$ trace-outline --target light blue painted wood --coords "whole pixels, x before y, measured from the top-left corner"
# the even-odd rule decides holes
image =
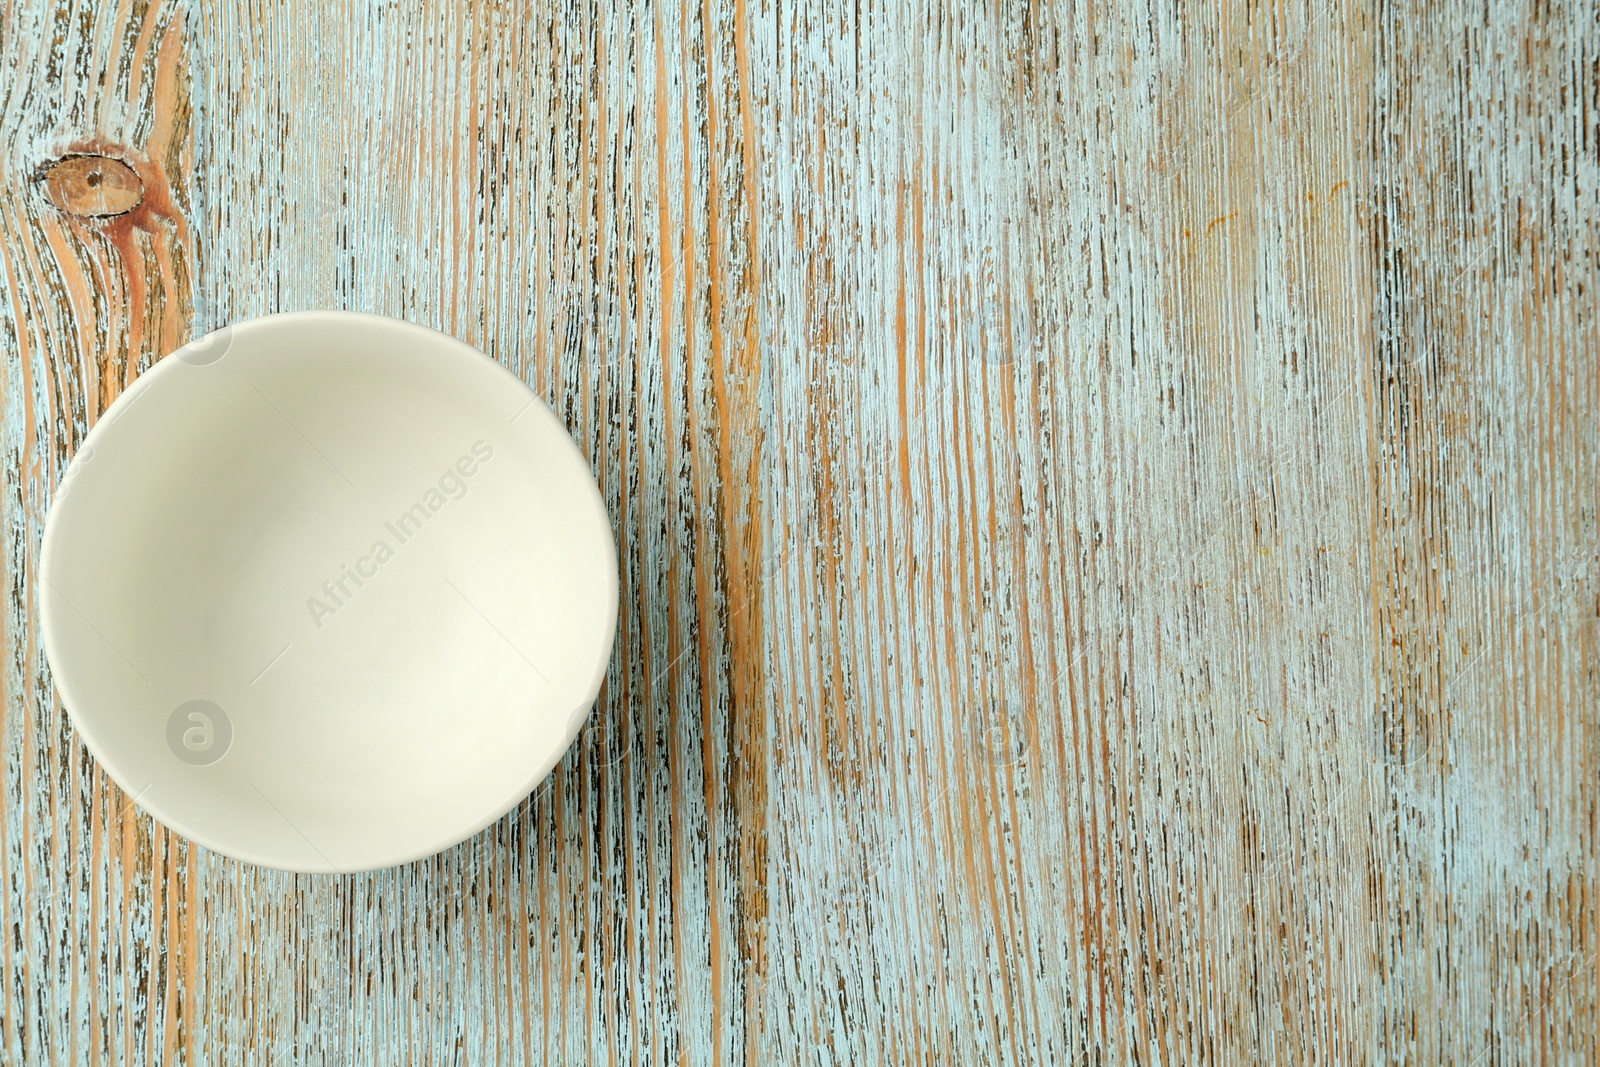
[[[0,1063],[1045,1063],[1253,1061],[1586,1062],[1596,1059],[1597,562],[1597,127],[1595,6],[1157,10],[1114,5],[718,4],[220,3],[112,7],[34,0],[0,11],[0,408],[7,587],[0,793]],[[593,728],[542,789],[489,831],[433,859],[371,876],[291,877],[222,860],[165,832],[104,778],[69,728],[38,644],[34,574],[48,500],[76,444],[121,387],[190,334],[251,314],[336,306],[403,316],[463,337],[523,376],[572,427],[615,516],[624,589],[618,647]],[[92,222],[53,207],[38,168],[72,150],[126,157],[148,187],[135,212]]]

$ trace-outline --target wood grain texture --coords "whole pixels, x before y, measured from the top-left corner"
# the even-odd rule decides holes
[[[189,1038],[195,856],[185,843],[141,815],[86,754],[54,693],[36,625],[38,551],[51,492],[87,430],[129,381],[186,338],[195,245],[190,227],[191,135],[184,11],[173,6],[7,5],[0,21],[0,238],[7,290],[0,306],[4,542],[6,590],[0,628],[4,641],[4,770],[0,782],[0,908],[4,921],[4,993],[0,1000],[0,1062],[9,1064],[171,1062]],[[58,210],[51,200],[48,165],[66,156],[107,154],[135,172],[145,192],[134,208],[110,218]]]
[[[255,945],[268,955],[196,973],[194,994],[208,1029],[196,1041],[226,1059],[264,1040],[301,1060],[439,1063],[745,1062],[756,1036],[765,778],[759,610],[747,597],[760,572],[758,363],[753,330],[754,256],[731,20],[697,8],[269,5],[217,5],[198,14],[218,48],[195,74],[196,158],[230,161],[197,174],[197,314],[210,326],[269,311],[333,306],[404,316],[464,338],[511,367],[549,401],[591,459],[618,533],[624,610],[611,672],[591,731],[539,795],[486,834],[429,862],[359,880],[295,879],[209,859],[197,919],[199,959],[216,959]]]
[[[17,0],[0,10],[0,366],[6,559],[0,1063],[1588,1063],[1600,1058],[1600,278],[1600,11],[1592,4],[1186,6],[729,0],[669,3],[86,3]],[[484,834],[424,863],[356,877],[289,877],[191,847],[144,816],[88,759],[55,695],[36,632],[36,556],[50,497],[78,441],[123,386],[191,333],[254,314],[334,306],[409,317],[478,344],[548,399],[591,460],[617,528],[624,596],[616,654],[590,731],[537,794]],[[135,210],[107,219],[66,212],[40,180],[54,161],[86,152],[125,161],[146,188]]]

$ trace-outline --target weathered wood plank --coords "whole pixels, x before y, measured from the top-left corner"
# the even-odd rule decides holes
[[[773,539],[784,561],[769,580],[773,740],[771,918],[767,1042],[783,1061],[1020,1063],[1233,1060],[1585,1061],[1596,1055],[1595,914],[1595,288],[1595,11],[1502,7],[1373,13],[1344,7],[1167,12],[1124,6],[826,5],[764,5],[753,30],[779,57],[761,71],[764,337],[774,352]],[[1568,598],[1553,615],[1535,595],[1556,587]]]
[[[42,3],[7,6],[0,29],[0,249],[5,269],[5,299],[0,302],[0,393],[4,396],[3,495],[7,592],[0,630],[4,643],[4,771],[0,781],[0,912],[4,918],[4,995],[0,1002],[0,1061],[9,1063],[169,1061],[187,1038],[193,956],[192,869],[186,845],[139,814],[85,754],[52,690],[35,623],[38,548],[50,495],[77,443],[128,381],[187,336],[194,243],[186,222],[190,179],[188,70],[182,7],[170,5],[106,6]],[[58,207],[50,194],[73,189],[49,164],[74,155],[80,168],[78,195]],[[139,202],[111,215],[93,194],[138,184]]]
[[[1440,49],[1415,10],[1388,11],[1378,25],[1371,218],[1377,302],[1368,418],[1375,495],[1373,549],[1379,723],[1385,743],[1368,878],[1381,1009],[1377,1015],[1387,1055],[1431,1062],[1593,1061],[1599,1055],[1596,828],[1600,791],[1600,678],[1594,668],[1600,598],[1600,296],[1596,289],[1600,163],[1600,23],[1593,8],[1477,10],[1465,4],[1445,12],[1460,31],[1461,55]]]
[[[244,941],[272,955],[205,969],[199,1012],[216,1023],[206,1045],[223,1061],[269,1034],[273,1048],[391,1062],[743,1062],[756,1033],[751,961],[759,956],[765,780],[759,605],[749,602],[761,551],[752,217],[732,11],[689,4],[647,9],[600,3],[495,8],[449,3],[402,9],[337,4],[206,6],[195,83],[198,175],[199,315],[206,325],[269,311],[331,305],[405,316],[464,337],[521,374],[558,410],[593,463],[619,532],[624,612],[615,658],[593,731],[540,795],[486,835],[428,863],[352,882],[288,878],[203,858],[201,920],[216,949]],[[296,997],[262,999],[262,988],[295,989]],[[250,938],[256,916],[274,928]]]

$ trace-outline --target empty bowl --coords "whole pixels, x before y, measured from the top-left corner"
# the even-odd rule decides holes
[[[296,872],[347,872],[385,867],[429,855],[478,832],[526,798],[570,746],[596,698],[610,654],[619,596],[615,547],[603,502],[585,460],[555,415],[518,378],[470,346],[418,325],[361,313],[313,312],[269,316],[229,326],[181,349],[148,370],[102,415],[76,453],[49,511],[39,572],[44,646],[63,702],[89,750],[132,800],[174,831],[229,857]]]

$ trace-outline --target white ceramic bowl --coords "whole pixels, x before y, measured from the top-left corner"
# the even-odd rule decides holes
[[[519,379],[471,347],[424,327],[373,315],[311,311],[260,318],[220,330],[166,358],[137,380],[93,426],[57,491],[45,531],[40,572],[44,646],[65,705],[90,751],[137,804],[182,835],[231,857],[291,871],[345,872],[390,866],[434,853],[479,831],[527,797],[571,744],[597,695],[613,643],[618,591],[615,548],[603,502],[584,459],[555,416]]]

